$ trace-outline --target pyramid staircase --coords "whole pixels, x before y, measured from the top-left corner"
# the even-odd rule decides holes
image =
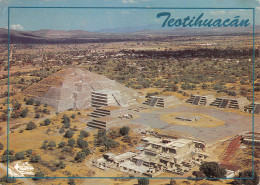
[[[255,110],[256,105],[253,106],[253,103],[249,105],[244,107],[244,111],[247,112],[252,113],[253,111],[254,108]]]
[[[153,98],[150,104],[150,106],[154,107],[158,100],[158,98]]]
[[[150,97],[148,98],[147,98],[145,102],[142,104],[147,105],[153,107],[162,107],[163,109],[164,105],[164,99],[159,97]]]
[[[239,105],[237,100],[230,100],[230,104],[229,102],[228,108],[230,108],[239,109]]]
[[[100,129],[106,129],[106,122],[98,120],[99,119],[95,119],[91,120],[91,121],[87,123],[87,126]]]
[[[107,97],[107,95],[99,93],[93,92],[92,91],[91,101],[92,107],[99,108],[97,107],[108,106]]]
[[[164,108],[164,102],[163,98],[159,98],[156,105],[158,107],[160,107]]]
[[[194,102],[193,100],[192,104],[197,105],[198,105],[201,98],[200,96],[196,96],[194,99]]]
[[[151,102],[153,98],[152,97],[148,97],[144,103],[142,104],[146,105],[150,105]]]
[[[228,106],[229,102],[230,101],[226,99],[222,99],[221,104],[220,102],[219,108],[226,108]]]
[[[112,95],[119,106],[123,107],[127,107],[128,105],[125,100],[121,97],[122,96],[116,93],[113,93]]]
[[[90,116],[94,118],[100,118],[105,116],[110,115],[110,111],[109,110],[101,109],[103,108],[98,108],[94,110],[95,111],[91,113]]]
[[[242,137],[241,136],[237,136],[239,137],[236,137],[231,140],[230,140],[229,144],[226,149],[224,155],[222,157],[222,162],[220,163],[228,164],[230,160],[232,157],[232,156],[240,146],[241,145],[241,141]]]
[[[254,113],[256,114],[259,114],[260,112],[260,104],[259,103],[255,103],[253,107],[253,103],[249,105],[244,107],[244,111],[247,112],[252,113],[254,109]]]
[[[191,97],[185,102],[188,103],[195,105],[205,105],[206,103],[206,97],[204,96],[195,95],[191,95]]]
[[[218,98],[217,98],[209,105],[219,107],[222,101],[222,99]]]
[[[199,102],[199,105],[206,105],[207,101],[205,96],[202,96]]]
[[[192,104],[195,98],[194,94],[193,96],[192,94],[191,97],[185,102],[188,103]]]

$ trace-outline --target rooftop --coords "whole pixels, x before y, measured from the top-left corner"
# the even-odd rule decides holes
[[[113,158],[117,161],[120,161],[125,159],[128,158],[138,155],[135,153],[131,152],[128,152],[124,153]]]
[[[126,162],[125,162],[120,165],[122,167],[126,167],[124,168],[130,169],[136,171],[140,173],[144,173],[148,171],[149,169],[150,168],[145,166],[141,165],[143,166],[138,166],[133,163],[134,162],[128,161]]]

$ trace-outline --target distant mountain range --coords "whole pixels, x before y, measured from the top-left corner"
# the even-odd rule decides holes
[[[36,31],[24,31],[10,30],[10,43],[27,43],[36,44],[51,43],[55,44],[62,43],[84,43],[107,42],[132,41],[151,40],[157,40],[166,39],[170,37],[187,36],[200,36],[229,35],[248,35],[252,34],[253,27],[250,26],[245,28],[224,27],[216,28],[181,28],[162,30],[146,30],[132,31],[136,29],[133,28],[126,31],[128,29],[117,29],[115,30],[111,29],[105,30],[101,30],[98,32],[92,32],[81,30],[64,31],[62,30],[52,30],[44,29]],[[8,39],[8,30],[0,27],[0,43],[7,43]],[[256,36],[260,35],[260,26],[255,26]]]

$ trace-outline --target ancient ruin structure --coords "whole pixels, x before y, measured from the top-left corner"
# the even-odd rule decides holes
[[[242,139],[242,143],[249,145],[253,146],[251,145],[253,145],[253,141],[254,141],[254,145],[260,146],[260,133],[254,132],[254,135],[253,132],[248,132],[244,134],[243,133]]]
[[[131,118],[132,112],[128,108],[116,107],[110,106],[106,106],[108,107],[99,107],[94,110],[90,115],[93,118],[87,125],[94,128],[103,129],[107,129],[114,125],[112,124],[118,122],[118,118],[123,118],[123,117],[127,118]]]
[[[143,139],[144,147],[142,151],[138,152],[129,152],[122,154],[116,156],[116,155],[109,153],[103,156],[104,157],[93,161],[93,165],[98,167],[102,169],[113,168],[129,174],[129,175],[136,176],[145,175],[150,177],[158,175],[164,172],[167,172],[179,174],[183,174],[191,170],[193,166],[201,164],[202,161],[208,157],[204,154],[205,144],[199,141],[195,141],[188,139],[181,138],[179,139],[167,138],[147,137]]]
[[[23,176],[27,175],[29,176],[33,176],[35,174],[34,171],[34,167],[30,164],[27,162],[19,161],[15,161],[14,164],[13,162],[11,166],[10,164],[11,169],[13,170],[19,174],[21,174]]]
[[[178,116],[177,116],[174,118],[182,121],[197,121],[202,117],[190,114],[183,114]]]
[[[101,129],[107,129],[113,126],[113,123],[116,123],[118,120],[114,118],[112,118],[109,116],[104,116],[106,117],[102,117],[97,119],[93,119],[89,122],[87,124],[89,127]]]
[[[127,107],[128,105],[128,103],[123,99],[121,94],[120,91],[115,90],[105,89],[106,90],[93,91],[91,97],[91,103],[92,107],[99,108],[97,107],[110,106],[114,106]]]
[[[228,108],[239,109],[243,109],[245,105],[248,105],[250,103],[248,99],[247,101],[247,98],[243,97],[238,98],[232,97],[219,97],[221,98],[217,98],[209,105],[214,106],[221,108]]]
[[[207,106],[213,102],[215,98],[213,95],[191,95],[189,99],[185,102],[188,103],[195,105],[202,105]]]
[[[98,74],[92,73],[83,69],[75,68],[69,68],[60,71],[54,74],[27,88],[24,92],[27,96],[34,97],[34,99],[39,101],[43,104],[47,104],[52,106],[56,108],[56,111],[63,111],[69,109],[90,108],[91,106],[96,107],[111,105],[116,106],[124,107],[136,104],[136,100],[138,93],[134,90],[126,87],[119,83],[114,80],[111,80],[104,76]]]
[[[178,98],[177,98],[174,96],[151,96],[146,99],[146,101],[142,104],[147,105],[153,107],[157,107],[166,108],[172,106],[177,105],[181,103]]]
[[[254,109],[254,113],[256,114],[260,114],[260,103],[259,102],[255,102],[253,106],[253,103],[251,103],[251,104],[244,107],[244,111],[247,112],[252,113]]]

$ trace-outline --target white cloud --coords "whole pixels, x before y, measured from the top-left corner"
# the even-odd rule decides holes
[[[24,30],[24,27],[22,25],[18,24],[14,25],[11,25],[10,28],[14,30]]]

